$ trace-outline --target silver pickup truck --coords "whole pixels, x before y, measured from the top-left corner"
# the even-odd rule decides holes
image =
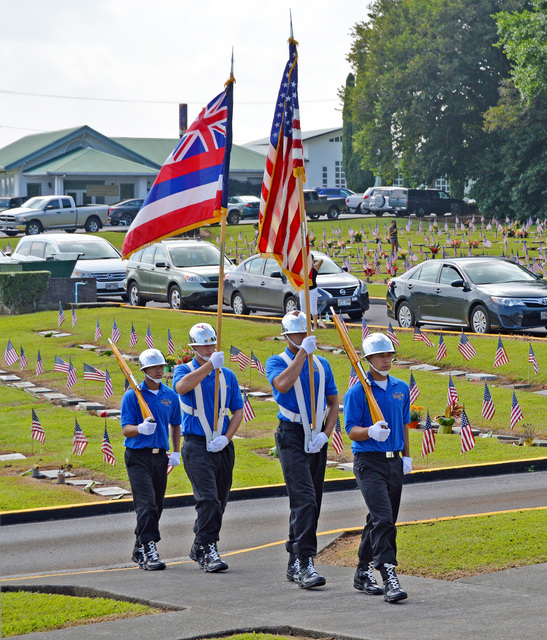
[[[108,205],[88,205],[81,207],[76,207],[73,198],[69,196],[54,196],[33,197],[26,201],[23,206],[5,211],[0,213],[0,230],[10,236],[15,236],[22,231],[27,235],[35,235],[49,229],[62,229],[69,232],[74,231],[79,228],[83,228],[88,232],[98,232],[107,221]]]

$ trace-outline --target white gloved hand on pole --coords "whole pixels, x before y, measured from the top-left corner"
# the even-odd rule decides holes
[[[152,435],[155,431],[157,425],[153,418],[148,417],[141,423],[137,427],[139,433],[143,435]]]
[[[207,444],[207,450],[210,452],[218,452],[225,448],[229,443],[229,441],[227,437],[223,435],[216,437]]]
[[[311,355],[316,349],[316,336],[306,336],[303,340],[301,344],[301,348],[305,350],[308,355]]]
[[[308,453],[318,453],[328,442],[328,438],[324,432],[320,432],[313,441],[308,443]]]
[[[172,452],[169,457],[169,466],[176,467],[174,466],[179,466],[181,463],[181,453],[179,452]]]
[[[387,422],[383,421],[379,421],[368,428],[368,433],[369,437],[380,442],[384,442],[389,437],[390,433],[390,428],[382,428],[387,426]]]
[[[210,361],[213,367],[213,369],[217,369],[221,368],[224,364],[224,352],[220,351],[214,351],[210,357]]]
[[[410,457],[404,456],[402,457],[403,467],[403,473],[404,475],[408,474],[412,472],[412,458]]]

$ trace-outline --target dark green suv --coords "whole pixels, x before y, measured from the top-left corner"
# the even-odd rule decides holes
[[[409,215],[413,213],[418,217],[426,216],[431,214],[442,215],[449,213],[460,215],[468,213],[469,209],[468,205],[465,201],[452,197],[443,190],[431,189],[411,189],[403,187],[375,187],[369,197],[370,203],[367,207],[373,212],[389,212],[399,216]]]

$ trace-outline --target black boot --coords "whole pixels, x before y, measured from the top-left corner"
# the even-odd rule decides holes
[[[199,567],[203,569],[203,567],[205,552],[204,547],[194,542],[190,551],[189,555],[190,559],[198,563]]]
[[[140,565],[143,562],[144,558],[144,546],[139,544],[136,540],[133,550],[132,554],[132,558],[131,558],[133,562]]]
[[[379,568],[383,579],[384,587],[384,600],[388,602],[396,602],[407,598],[407,594],[401,587],[395,571],[395,565],[389,563],[385,563]]]
[[[222,560],[218,552],[216,543],[210,543],[204,547],[204,552],[203,564],[202,568],[207,572],[216,572],[223,571],[228,569],[228,564]]]
[[[374,566],[373,562],[369,562],[367,569],[360,568],[358,567],[354,576],[354,582],[353,584],[355,589],[363,591],[370,595],[382,595],[384,592],[383,588],[378,584],[373,574]]]
[[[140,566],[143,569],[152,571],[157,570],[162,570],[166,568],[166,565],[160,558],[157,551],[155,541],[150,541],[144,545],[144,558]]]
[[[297,576],[300,571],[300,561],[294,555],[290,555],[287,569],[286,574],[287,580],[291,581],[295,581]]]
[[[314,566],[313,558],[310,557],[300,562],[300,572],[295,576],[294,580],[300,587],[305,589],[322,586],[326,584],[326,579],[318,574]]]

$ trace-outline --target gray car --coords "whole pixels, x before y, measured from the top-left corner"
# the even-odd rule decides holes
[[[214,244],[199,240],[164,240],[137,252],[130,257],[127,263],[127,274],[125,282],[129,303],[135,306],[145,305],[148,300],[168,302],[173,309],[194,308],[217,304],[219,276],[220,251]],[[228,258],[225,258],[225,269],[233,265]]]

